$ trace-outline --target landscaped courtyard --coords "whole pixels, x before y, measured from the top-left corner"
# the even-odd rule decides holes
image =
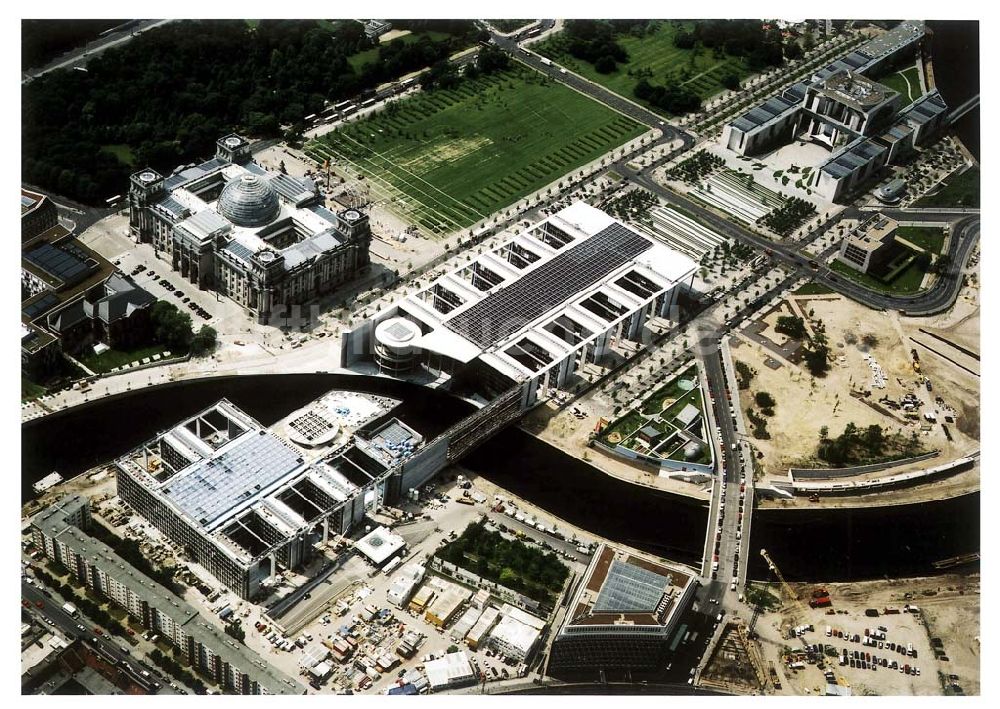
[[[599,440],[609,447],[622,447],[649,459],[670,460],[682,463],[711,464],[712,451],[705,428],[704,404],[698,380],[697,364],[693,364],[656,389],[639,404],[626,412],[601,432]]]
[[[645,132],[641,125],[574,91],[522,66],[494,74],[462,80],[456,88],[432,90],[388,105],[384,110],[327,134],[306,146],[307,155],[320,162],[327,160],[366,175],[373,193],[402,215],[436,235],[460,230],[498,211]]]

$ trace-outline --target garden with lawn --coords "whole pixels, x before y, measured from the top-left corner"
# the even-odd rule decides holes
[[[459,80],[453,88],[436,88],[392,103],[379,112],[327,134],[305,146],[306,154],[319,162],[326,160],[362,173],[370,180],[372,192],[409,220],[437,235],[460,230],[506,207],[645,132],[645,127],[530,69],[518,66],[494,73]]]
[[[925,251],[936,256],[942,252],[945,240],[945,234],[943,229],[939,227],[905,226],[899,226],[896,232],[896,236]]]
[[[863,286],[876,291],[900,295],[914,294],[920,291],[924,275],[928,272],[931,262],[930,255],[921,254],[900,244],[896,244],[891,255],[882,264],[871,267],[868,273],[864,273],[838,260],[832,261],[831,270]]]
[[[902,96],[904,106],[914,101],[923,95],[920,82],[919,72],[916,66],[911,66],[902,70],[889,74],[877,79],[878,82],[898,92]]]

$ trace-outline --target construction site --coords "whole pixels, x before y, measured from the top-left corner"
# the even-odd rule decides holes
[[[911,696],[974,695],[980,692],[979,574],[817,585],[786,582],[774,561],[762,550],[775,582],[749,583],[741,599],[748,605],[749,622],[735,616],[718,629],[697,678],[699,686],[740,694],[756,694],[848,696],[907,695]]]
[[[905,318],[890,312],[876,312],[836,294],[792,296],[742,329],[731,341],[732,358],[751,376],[743,397],[749,403],[766,393],[775,403],[762,416],[767,431],[754,436],[753,445],[758,452],[759,477],[763,482],[788,480],[791,470],[832,469],[892,461],[892,465],[873,472],[859,468],[856,477],[838,470],[837,481],[863,481],[873,477],[916,472],[974,454],[979,450],[979,339],[965,336],[978,327],[978,305],[960,302],[952,315],[927,318]],[[898,503],[967,492],[979,488],[978,465],[930,481],[868,496]],[[855,461],[836,462],[821,457],[822,442],[838,439],[852,423],[856,431],[879,426],[886,443],[876,455],[866,454]],[[821,378],[812,375],[803,361],[803,353],[819,327],[823,330],[830,348],[830,368]],[[780,319],[799,318],[804,334],[798,339],[778,331]],[[766,505],[795,506],[815,504],[806,497],[761,502]],[[843,499],[820,498],[821,503],[837,506],[857,504],[858,491]]]

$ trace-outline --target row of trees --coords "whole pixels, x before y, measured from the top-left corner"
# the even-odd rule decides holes
[[[204,682],[193,673],[176,661],[173,657],[162,652],[158,649],[153,649],[149,654],[150,659],[169,674],[194,690],[197,694],[202,695],[206,693],[206,686]]]
[[[919,454],[923,449],[915,432],[908,438],[900,434],[888,435],[880,425],[874,424],[862,428],[850,421],[841,434],[833,438],[829,437],[829,429],[826,425],[820,429],[817,456],[835,466],[846,466],[876,462],[885,459],[888,455],[906,457]]]
[[[409,21],[410,29],[450,32],[443,37],[425,35],[415,42],[396,40],[379,46],[377,59],[356,70],[348,58],[373,46],[358,22],[347,21],[325,26],[313,20],[262,20],[253,27],[242,21],[203,21],[178,21],[144,33],[89,60],[86,72],[64,69],[51,72],[26,84],[22,90],[22,179],[86,203],[97,204],[125,189],[130,171],[145,164],[169,173],[179,164],[210,156],[218,137],[234,130],[262,138],[279,136],[282,124],[293,124],[324,108],[324,100],[339,101],[373,89],[380,83],[432,64],[474,40],[478,33],[471,21]],[[127,146],[125,162],[107,150],[107,146]]]
[[[170,590],[176,593],[172,570],[160,568],[153,565],[140,547],[140,543],[136,540],[119,537],[97,522],[88,525],[86,532],[113,549],[116,553],[141,573]]]
[[[459,85],[463,78],[475,79],[482,75],[487,75],[506,70],[510,65],[510,58],[508,54],[496,47],[488,46],[482,48],[475,63],[466,66],[461,76],[457,67],[446,60],[439,61],[431,66],[430,70],[421,75],[420,80],[421,87],[425,90],[442,89],[452,89]],[[398,104],[394,102],[389,109],[394,111],[398,110]]]

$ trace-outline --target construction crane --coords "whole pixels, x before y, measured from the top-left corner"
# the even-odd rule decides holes
[[[771,571],[777,579],[783,592],[788,596],[790,602],[791,614],[790,621],[793,626],[798,625],[801,618],[806,612],[805,608],[801,601],[799,596],[784,578],[776,564],[770,556],[765,548],[761,548],[760,553]]]

